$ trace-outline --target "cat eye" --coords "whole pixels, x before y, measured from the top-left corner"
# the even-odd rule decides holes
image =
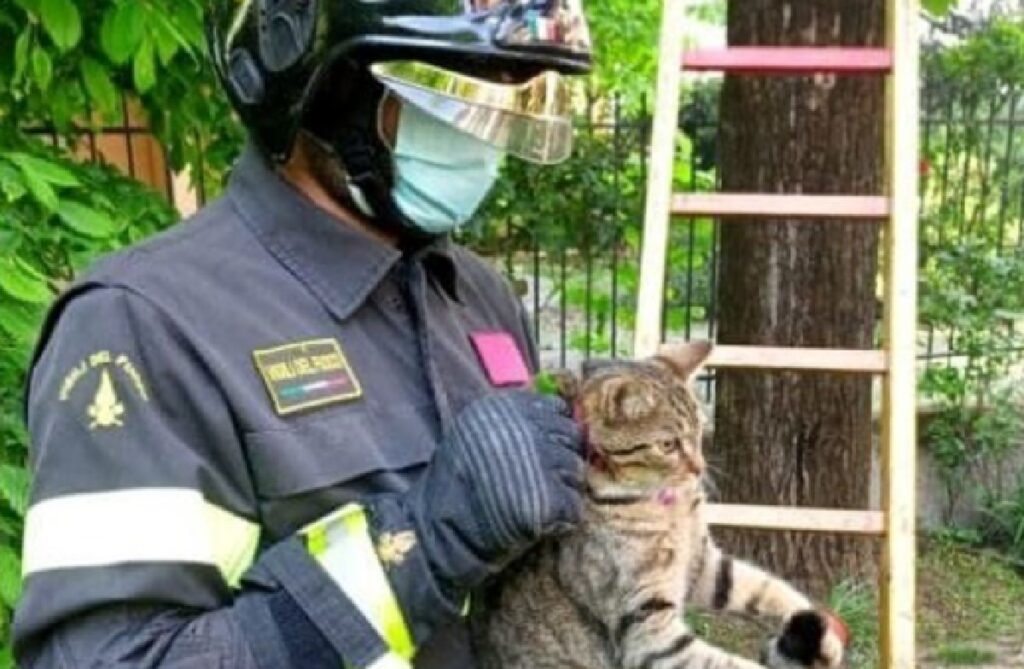
[[[659,449],[664,453],[669,453],[682,450],[682,443],[680,439],[664,440],[658,444]]]

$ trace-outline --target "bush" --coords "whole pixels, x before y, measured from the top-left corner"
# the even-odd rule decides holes
[[[1018,479],[1013,491],[1005,495],[990,493],[985,500],[984,507],[986,519],[982,526],[982,536],[987,543],[1001,548],[1015,561],[1020,568],[1024,568],[1024,473]]]
[[[1024,23],[998,20],[957,46],[931,54],[926,61],[931,90],[927,114],[943,113],[960,121],[948,123],[942,133],[933,130],[924,163],[927,168],[922,216],[921,323],[930,332],[948,336],[952,354],[947,365],[932,363],[922,375],[920,392],[935,403],[937,412],[924,433],[948,493],[947,521],[960,498],[977,493],[967,482],[994,481],[991,494],[1001,495],[1000,476],[1006,457],[1017,447],[1024,428],[1020,394],[1012,379],[1024,357],[1024,335],[1019,324],[1024,315],[1024,242],[1016,222],[1024,213],[1024,203],[1007,195],[1024,187],[1024,167],[1013,148],[1012,128],[994,123],[993,119],[1010,116],[1019,105],[1024,75]]]
[[[34,340],[45,308],[94,258],[150,235],[178,218],[161,196],[101,164],[82,164],[72,156],[82,134],[106,122],[120,121],[124,95],[136,100],[146,112],[175,169],[190,167],[193,175],[216,187],[241,138],[205,61],[200,0],[102,0],[19,0],[0,6],[0,669],[12,666],[8,637],[10,613],[20,592],[20,551],[22,524],[27,504],[28,477],[25,467],[27,437],[22,422],[22,390]],[[56,136],[55,146],[39,140]]]

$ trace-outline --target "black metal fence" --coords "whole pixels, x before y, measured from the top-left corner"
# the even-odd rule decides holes
[[[584,243],[554,248],[545,241],[543,230],[504,230],[501,266],[517,282],[536,317],[538,339],[546,364],[562,365],[597,354],[629,354],[635,300],[645,167],[650,121],[644,109],[626,114],[613,103],[601,123],[582,122],[579,132],[598,135],[615,148],[612,181],[625,195],[611,201],[612,211],[600,211],[562,223],[584,230],[597,225],[612,226],[602,234],[581,234]],[[1008,256],[1024,250],[1024,91],[993,89],[989,95],[965,97],[960,89],[930,80],[923,89],[921,263],[925,280],[930,263],[943,261],[937,255],[963,244],[983,244],[994,254]],[[672,226],[665,296],[665,337],[714,337],[716,326],[715,289],[718,269],[719,221],[705,218],[678,220]],[[716,184],[715,159],[716,125],[712,92],[704,91],[682,109],[680,127],[684,138],[676,171],[676,190],[713,190]],[[959,355],[956,329],[942,329],[925,319],[921,325],[919,356],[923,364],[947,363]],[[469,238],[487,254],[494,246],[485,238]],[[521,195],[527,207],[534,196],[525,191]],[[1005,314],[1011,328],[1018,315]],[[523,217],[511,216],[523,225]]]
[[[594,101],[578,128],[578,151],[573,163],[556,169],[513,167],[482,217],[482,225],[466,234],[463,240],[496,262],[516,284],[535,319],[536,334],[546,366],[567,366],[594,355],[629,355],[634,318],[651,118],[645,104],[630,110],[615,101]],[[984,243],[996,254],[1020,254],[1024,246],[1024,91],[996,87],[989,95],[965,95],[961,89],[930,79],[923,87],[921,256],[923,270],[952,244]],[[664,333],[667,338],[715,338],[717,309],[715,302],[719,244],[719,221],[702,218],[676,221],[671,230],[665,293]],[[711,191],[716,186],[717,89],[714,83],[695,89],[682,108],[675,180],[676,190]],[[88,133],[80,150],[85,158],[104,158],[174,198],[174,180],[135,114],[125,104],[122,122]],[[920,356],[924,365],[957,357],[957,331],[922,322]],[[1017,316],[1006,314],[1012,328]]]

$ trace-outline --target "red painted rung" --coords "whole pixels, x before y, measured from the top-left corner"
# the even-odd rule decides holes
[[[730,47],[732,48],[698,50],[684,54],[682,66],[687,71],[721,71],[731,73],[762,74],[803,74],[814,73],[879,74],[888,73],[892,67],[891,50],[880,48],[790,47]]]

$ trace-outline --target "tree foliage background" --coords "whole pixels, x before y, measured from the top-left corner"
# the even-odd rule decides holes
[[[947,492],[946,522],[950,522],[958,502],[981,499],[990,517],[981,529],[992,542],[1009,545],[1019,556],[1024,556],[1024,506],[1019,504],[1006,513],[1008,500],[1024,499],[1024,477],[1017,479],[1004,470],[1009,457],[1020,448],[1024,424],[1024,398],[1018,381],[1024,352],[1024,335],[1020,326],[1024,313],[1024,155],[1018,138],[1024,87],[1024,20],[996,19],[955,48],[931,52],[925,63],[930,81],[938,82],[929,95],[927,113],[967,119],[964,123],[934,126],[922,158],[925,171],[922,226],[921,323],[928,333],[951,333],[958,364],[930,365],[921,377],[920,392],[934,408],[924,434]]]
[[[159,196],[103,165],[81,163],[72,157],[82,129],[116,121],[122,112],[122,97],[127,94],[141,102],[175,166],[200,165],[199,153],[206,154],[210,172],[222,169],[240,136],[215,89],[204,55],[201,7],[199,0],[94,1],[50,0],[15,0],[0,5],[0,641],[7,640],[11,609],[20,592],[19,547],[28,486],[25,464],[27,436],[22,425],[22,389],[29,355],[46,305],[95,257],[146,236],[171,223],[176,216]],[[30,130],[48,128],[59,138],[59,146],[49,146]],[[0,667],[12,666],[7,643],[0,643]]]

